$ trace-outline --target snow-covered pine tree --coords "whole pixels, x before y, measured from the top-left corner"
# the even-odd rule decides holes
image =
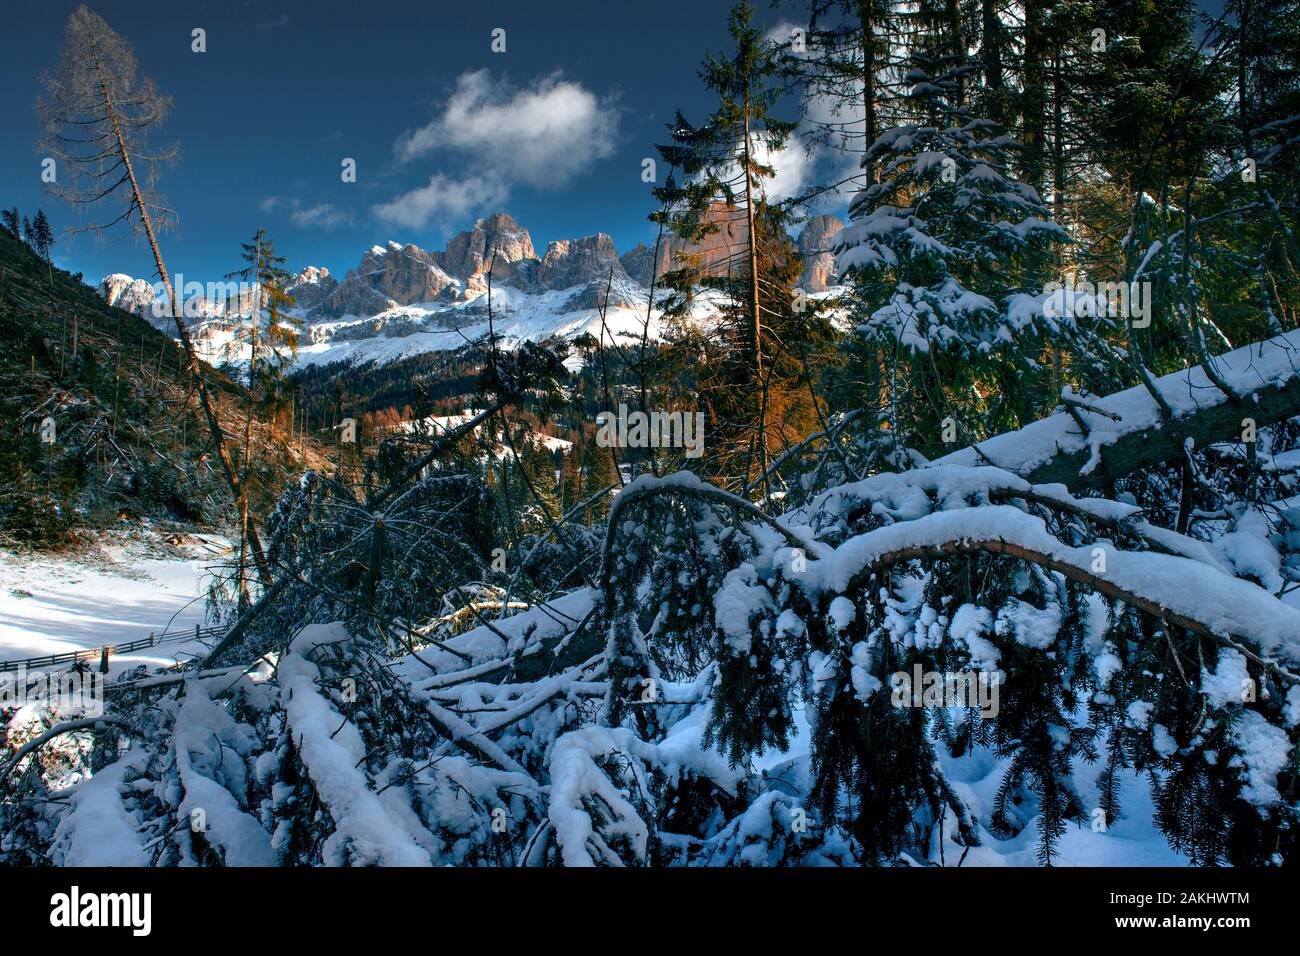
[[[1073,317],[1046,315],[1041,291],[1052,246],[1070,238],[1054,221],[1035,189],[1017,180],[1011,168],[1017,145],[990,121],[970,117],[959,105],[960,71],[931,75],[923,58],[906,76],[923,118],[885,130],[867,149],[862,164],[878,170],[879,182],[871,182],[850,201],[850,223],[838,239],[838,268],[853,279],[850,306],[855,328],[849,379],[863,384],[854,404],[882,410],[870,442],[882,457],[873,464],[902,469],[943,449],[1020,425],[1056,404],[1045,354],[1049,347],[1080,355],[1085,348]]]

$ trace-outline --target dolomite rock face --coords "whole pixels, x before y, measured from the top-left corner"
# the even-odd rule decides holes
[[[612,238],[606,234],[598,234],[574,240],[560,240],[551,242],[538,270],[534,288],[541,290],[567,289],[592,282],[609,281],[612,270],[614,281],[627,280],[627,275],[619,259]]]
[[[475,289],[486,285],[485,274],[490,265],[493,269],[493,283],[511,285],[518,288],[527,288],[535,274],[538,258],[528,231],[509,215],[503,212],[476,221],[472,229],[452,237],[445,252],[432,254],[445,271]]]
[[[620,262],[625,272],[630,278],[644,286],[649,286],[653,278],[652,274],[654,263],[654,247],[643,242],[639,242],[636,246],[621,257]]]
[[[442,269],[434,255],[412,244],[399,247],[393,242],[382,256],[369,256],[363,260],[360,269],[380,293],[402,305],[433,301],[458,285],[457,280]]]
[[[309,266],[293,278],[286,290],[294,300],[293,308],[306,311],[316,308],[321,302],[335,292],[339,286],[339,282],[323,267]]]
[[[715,204],[704,217],[718,228],[697,243],[688,243],[676,237],[665,237],[661,245],[657,261],[649,247],[639,247],[626,255],[624,265],[630,275],[643,285],[648,285],[650,280],[650,265],[655,263],[660,278],[667,270],[683,268],[682,256],[694,257],[697,268],[708,275],[724,275],[728,269],[743,269],[747,229],[747,223],[743,211]],[[830,215],[820,215],[808,219],[796,243],[796,249],[804,264],[804,272],[798,284],[808,292],[824,292],[834,283],[834,239],[844,227],[842,220]]]
[[[661,243],[656,266],[657,275],[661,278],[669,271],[680,269],[686,265],[682,257],[691,256],[695,266],[704,274],[713,276],[726,275],[729,268],[734,269],[741,265],[747,232],[747,222],[743,211],[720,204],[713,204],[705,214],[704,219],[716,227],[714,231],[704,236],[699,243],[688,242],[678,237],[665,234]]]
[[[804,264],[804,271],[799,284],[808,292],[824,292],[833,284],[835,263],[833,251],[835,241],[845,224],[832,215],[821,215],[810,218],[806,223],[795,246]]]
[[[130,276],[118,273],[106,276],[99,282],[98,292],[110,305],[146,317],[150,317],[155,295],[152,285],[144,279],[135,279]]]
[[[459,284],[439,267],[431,255],[413,244],[401,245],[391,241],[386,247],[374,246],[366,253],[358,266],[348,271],[343,281],[337,288],[318,299],[315,305],[305,307],[313,318],[335,318],[349,315],[363,317],[376,314],[396,306],[436,301],[450,289],[454,290]]]

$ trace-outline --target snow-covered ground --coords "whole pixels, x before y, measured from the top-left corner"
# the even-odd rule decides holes
[[[165,632],[183,632],[205,623],[205,598],[212,571],[230,545],[214,535],[186,535],[175,545],[156,535],[135,536],[109,534],[84,551],[72,555],[30,556],[0,551],[0,660],[17,660],[134,641]],[[169,641],[155,647],[112,658],[112,673],[142,664],[166,665],[201,652],[203,646],[193,639]]]

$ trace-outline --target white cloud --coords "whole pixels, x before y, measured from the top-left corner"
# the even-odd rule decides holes
[[[301,228],[312,228],[328,230],[351,223],[352,219],[351,213],[342,210],[330,203],[319,203],[312,206],[295,209],[290,215],[290,219],[293,224]]]
[[[760,133],[752,137],[751,156],[753,161],[769,167],[774,171],[774,175],[761,181],[761,186],[768,202],[778,202],[796,196],[807,186],[817,160],[817,154],[809,156],[801,140],[792,136],[783,150],[773,150]],[[740,163],[729,164],[718,171],[724,181],[740,177]]]
[[[536,79],[529,88],[515,88],[484,69],[461,74],[442,112],[421,128],[403,133],[394,145],[398,161],[408,162],[443,148],[472,156],[476,164],[508,185],[523,184],[539,188],[562,188],[594,162],[609,156],[614,152],[619,116],[618,107],[610,97],[601,98],[575,81],[565,79],[558,73]]]
[[[331,203],[325,202],[307,206],[297,197],[283,197],[276,195],[271,195],[260,201],[258,207],[263,214],[271,214],[281,211],[286,211],[290,222],[296,227],[329,230],[351,224],[353,220],[352,212],[338,207]]]
[[[463,220],[481,208],[503,202],[508,192],[506,185],[494,176],[456,180],[436,172],[426,185],[397,196],[389,202],[374,206],[372,210],[377,217],[389,223],[415,229],[423,228],[432,220]]]
[[[763,37],[769,43],[777,45],[791,43],[798,30],[804,34],[806,44],[807,24],[786,20],[782,20],[769,29]],[[795,55],[795,51],[789,50],[790,55]]]
[[[784,149],[774,152],[762,141],[755,143],[754,153],[756,160],[775,169],[775,175],[764,182],[764,190],[769,201],[776,202],[796,196],[806,187],[815,162],[815,157],[810,157],[801,142],[793,136]]]

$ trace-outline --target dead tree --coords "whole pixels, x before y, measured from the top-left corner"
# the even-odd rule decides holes
[[[84,228],[102,230],[124,221],[143,234],[151,250],[197,391],[218,461],[236,502],[242,498],[242,481],[226,445],[216,406],[203,377],[202,366],[184,323],[182,309],[157,241],[157,231],[172,215],[151,188],[158,163],[172,157],[174,151],[150,154],[147,143],[149,133],[165,116],[171,102],[141,73],[130,46],[95,13],[82,4],[71,14],[57,74],[41,77],[47,94],[38,99],[37,108],[46,133],[44,146],[60,165],[68,183],[54,187],[55,193],[75,204],[91,205],[116,199],[125,208],[113,219]],[[270,575],[256,530],[250,528],[250,544],[263,585],[270,584]]]

